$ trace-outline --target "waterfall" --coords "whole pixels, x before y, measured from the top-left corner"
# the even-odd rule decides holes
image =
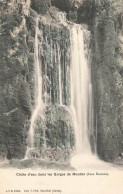
[[[77,154],[83,153],[90,153],[90,146],[88,138],[88,114],[89,100],[88,102],[89,94],[89,83],[90,77],[89,68],[84,55],[84,42],[83,37],[82,26],[75,23],[71,29],[71,78],[71,106],[73,113],[73,119],[75,131],[76,143],[76,150]]]
[[[68,24],[64,18],[64,14],[62,12],[58,18],[62,25],[66,26],[70,32],[70,64],[66,66],[68,68],[65,68],[63,63],[65,58],[65,52],[62,53],[62,48],[59,42],[54,42],[49,36],[48,38],[46,33],[44,38],[42,35],[42,31],[38,27],[39,21],[38,17],[36,20],[35,43],[34,63],[35,65],[35,105],[34,110],[32,114],[30,127],[29,131],[28,146],[28,150],[35,148],[34,138],[35,138],[35,126],[38,119],[38,115],[44,117],[44,123],[46,118],[42,113],[45,107],[51,106],[53,104],[57,104],[57,106],[63,107],[63,106],[69,109],[69,114],[73,115],[73,126],[75,131],[76,147],[75,145],[76,151],[76,155],[85,154],[91,154],[91,149],[89,141],[90,134],[92,131],[93,121],[92,90],[91,78],[90,67],[87,62],[84,51],[84,41],[83,34],[82,25],[70,23]],[[68,73],[70,76],[70,90],[71,95],[70,100],[71,102],[70,107],[64,104],[64,97],[63,92],[64,94],[63,79],[63,75],[68,77]],[[45,147],[46,147],[45,128],[41,129],[44,133],[43,135]],[[49,58],[46,57],[45,54],[47,47],[49,52]],[[42,57],[44,57],[43,61],[41,61]],[[54,95],[56,97],[53,101]],[[51,72],[47,69],[50,68]],[[50,64],[48,63],[50,58]],[[62,72],[65,71],[65,74]],[[45,46],[43,49],[43,45]],[[48,86],[48,82],[50,83]],[[39,130],[39,134],[41,133]]]
[[[37,119],[39,112],[39,110],[40,112],[42,108],[43,109],[42,92],[42,80],[41,71],[39,55],[39,43],[38,36],[41,32],[39,31],[38,26],[39,19],[37,17],[36,21],[36,25],[35,38],[35,51],[34,56],[35,72],[35,105],[33,113],[31,118],[31,122],[29,132],[29,142],[28,144],[29,148],[34,148],[34,126],[35,122]]]
[[[102,165],[93,153],[95,152],[93,120],[93,101],[91,77],[91,66],[89,63],[87,48],[88,50],[88,45],[84,43],[86,41],[83,26],[79,24],[75,24],[71,22],[67,22],[63,13],[60,13],[56,16],[60,26],[60,29],[47,27],[46,30],[44,24],[39,23],[39,18],[36,19],[35,41],[34,64],[35,69],[34,74],[35,79],[34,96],[35,98],[34,109],[32,113],[30,126],[28,140],[28,145],[26,154],[26,158],[35,157],[36,153],[38,158],[45,157],[51,160],[51,153],[54,157],[54,146],[56,151],[58,151],[58,155],[55,159],[59,159],[60,155],[64,161],[64,152],[68,158],[69,158],[74,146],[74,133],[75,135],[75,151],[71,159],[71,165],[77,169],[82,169],[84,166],[87,167],[98,164]],[[62,31],[63,25],[65,31]],[[70,48],[66,47],[70,45]],[[57,142],[57,137],[59,138]]]
[[[71,107],[73,115],[73,122],[75,133],[75,138],[76,142],[75,153],[71,160],[71,165],[77,169],[82,169],[85,164],[86,168],[88,165],[89,167],[92,162],[95,166],[96,161],[97,161],[95,157],[92,153],[92,150],[90,145],[89,138],[91,138],[91,134],[93,137],[93,112],[92,93],[91,72],[91,70],[84,53],[84,38],[82,26],[78,24],[73,24],[70,31],[71,51]],[[92,139],[93,143],[94,145],[94,139],[93,141]]]

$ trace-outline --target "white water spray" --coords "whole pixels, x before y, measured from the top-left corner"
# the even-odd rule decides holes
[[[90,161],[94,160],[94,165],[95,163],[95,159],[91,152],[91,149],[89,141],[89,126],[93,123],[92,118],[93,120],[93,116],[88,114],[92,114],[92,93],[92,89],[90,69],[88,64],[87,63],[84,53],[84,46],[83,33],[82,26],[78,24],[74,24],[71,28],[71,37],[70,35],[71,41],[71,92],[71,107],[73,114],[73,118],[75,134],[76,144],[76,150],[75,156],[72,157],[71,161],[71,165],[76,168],[80,168],[81,169],[83,165],[90,165]]]
[[[42,92],[42,81],[41,70],[39,56],[39,42],[38,37],[39,33],[41,33],[38,28],[38,23],[39,19],[37,17],[36,21],[36,25],[35,40],[35,52],[34,56],[35,68],[35,80],[36,78],[35,85],[35,106],[34,111],[31,118],[31,122],[29,132],[29,146],[30,148],[34,148],[34,127],[35,121],[36,121],[40,110],[43,109]]]
[[[71,109],[63,104],[62,94],[63,90],[62,80],[61,55],[61,49],[59,44],[55,43],[54,48],[55,53],[54,57],[55,57],[54,61],[57,66],[58,64],[58,89],[59,105],[66,107],[68,111],[72,112],[73,116],[73,122],[75,131],[76,145],[75,156],[72,157],[71,161],[71,165],[77,169],[82,169],[83,167],[98,166],[105,164],[97,159],[97,157],[92,154],[89,139],[90,134],[93,134],[93,111],[92,94],[92,90],[91,75],[90,66],[86,60],[84,46],[83,30],[81,25],[71,23],[67,23],[63,13],[61,13],[58,18],[62,25],[67,26],[70,31],[71,62],[70,67],[66,71],[66,75],[70,69],[71,81]],[[26,159],[30,153],[30,150],[33,150],[35,147],[34,139],[35,135],[34,132],[36,122],[40,113],[43,117],[42,111],[43,111],[45,106],[52,103],[51,87],[49,93],[49,103],[47,97],[47,91],[48,89],[46,84],[48,79],[47,76],[48,65],[45,62],[44,77],[41,73],[41,58],[40,53],[41,55],[40,45],[43,40],[39,40],[38,36],[43,37],[38,27],[39,20],[37,17],[36,21],[35,44],[35,51],[34,55],[35,67],[35,105],[33,113],[31,119],[31,123],[29,131],[28,146],[26,154]],[[50,43],[50,57],[51,65],[53,62],[53,52],[52,47],[53,43],[51,38]],[[44,147],[46,147],[45,129],[43,134],[44,138]],[[45,80],[44,91],[42,85],[42,79]],[[46,37],[46,43],[49,44]],[[42,44],[41,49],[43,49]],[[51,78],[51,74],[49,77]],[[43,93],[42,95],[42,91],[43,89]],[[43,99],[43,95],[45,98]]]
[[[76,139],[76,150],[77,154],[79,154],[83,152],[89,152],[90,154],[90,147],[87,134],[88,130],[88,104],[89,84],[89,68],[84,55],[84,45],[82,27],[83,26],[75,24],[71,29],[71,105],[73,112],[75,133]]]
[[[91,73],[91,69],[89,65],[86,60],[84,49],[84,44],[83,31],[82,26],[78,24],[74,24],[71,28],[71,34],[70,38],[71,44],[71,107],[73,115],[73,121],[75,133],[76,145],[75,155],[72,157],[71,162],[71,166],[72,166],[78,170],[80,170],[84,168],[91,169],[100,168],[98,169],[108,168],[109,166],[108,164],[103,161],[99,160],[97,156],[92,154],[91,146],[90,145],[89,140],[89,136],[93,134],[93,113],[92,92]],[[95,145],[93,139],[93,145],[95,151]]]

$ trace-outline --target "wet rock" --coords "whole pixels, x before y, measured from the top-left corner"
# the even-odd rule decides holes
[[[33,158],[31,159],[36,158],[40,158],[41,155],[38,149],[34,148],[29,148],[31,149],[28,148],[26,155],[27,158],[29,159]]]
[[[32,0],[31,3],[31,8],[38,12],[40,14],[45,14],[51,5],[51,0],[42,0],[44,1],[40,0]]]
[[[0,89],[1,93],[0,104],[1,104],[0,111],[0,135],[1,139],[0,144],[0,153],[1,157],[6,157],[9,159],[14,158],[18,158],[20,159],[24,157],[26,150],[26,143],[28,127],[27,123],[30,113],[30,102],[29,98],[30,94],[28,87],[29,87],[28,80],[28,49],[26,41],[26,35],[27,31],[26,22],[26,17],[28,16],[29,8],[29,1],[22,1],[20,2],[11,0],[9,1],[2,1],[1,10],[0,9],[1,15],[1,23],[2,23],[0,35],[1,47],[0,54],[1,61],[0,80]]]
[[[47,96],[43,95],[43,101],[48,103],[49,107],[46,107],[44,113],[46,120],[40,116],[36,124],[35,139],[35,144],[39,149],[41,156],[50,160],[68,160],[72,149],[74,148],[74,133],[70,115],[66,109],[58,106],[59,100],[59,82],[58,78],[59,70],[55,57],[58,58],[58,53],[55,52],[58,45],[61,51],[60,55],[62,88],[63,92],[62,97],[63,102],[66,106],[70,106],[70,73],[69,69],[70,57],[70,52],[69,31],[62,22],[62,18],[59,17],[59,10],[67,12],[67,17],[70,21],[78,23],[84,23],[88,24],[91,31],[92,37],[91,45],[93,58],[92,63],[93,90],[94,98],[95,122],[95,134],[90,138],[93,144],[93,139],[97,139],[97,151],[100,158],[106,161],[113,161],[119,154],[123,152],[123,68],[122,60],[123,62],[122,30],[123,26],[122,1],[119,0],[117,4],[115,0],[105,1],[107,0],[98,1],[91,0],[85,1],[59,0],[35,0],[31,1],[31,9],[29,0],[14,1],[14,0],[7,1],[3,0],[0,4],[1,23],[0,36],[1,45],[0,52],[1,65],[0,74],[0,127],[0,157],[4,159],[6,156],[8,159],[15,158],[23,158],[25,154],[27,146],[27,133],[29,129],[29,125],[30,113],[33,109],[34,105],[34,86],[35,82],[34,69],[34,48],[36,17],[40,14],[39,28],[42,32],[42,36],[38,37],[40,44],[42,40],[41,47],[43,51],[41,54],[43,81],[43,92],[47,84]],[[52,49],[53,60],[51,60],[51,51]],[[46,64],[48,70],[46,74],[45,70]],[[52,47],[50,46],[52,41]],[[33,153],[32,155],[37,155]]]
[[[74,9],[78,9],[81,5],[83,2],[83,0],[51,0],[52,5],[57,7],[62,11],[66,11],[67,12],[73,8]]]
[[[50,107],[46,107],[44,111],[39,117],[36,123],[35,124],[35,135],[34,137],[35,143],[34,143],[36,148],[40,151],[41,155],[42,158],[46,158],[52,160],[65,160],[69,159],[71,153],[74,148],[75,141],[74,132],[72,121],[72,116],[70,111],[67,107],[63,106],[48,106]]]
[[[114,5],[114,1],[110,2],[105,1],[95,4],[95,14],[93,20],[92,30],[93,40],[92,48],[93,52],[92,73],[93,79],[94,99],[95,121],[95,126],[97,133],[97,151],[100,158],[106,161],[112,161],[118,157],[119,153],[121,153],[123,149],[123,139],[122,118],[122,111],[120,108],[122,103],[123,95],[123,78],[121,77],[120,70],[122,67],[121,50],[123,49],[122,44],[119,40],[119,36],[121,36],[121,29],[123,24],[118,22],[120,21],[117,17],[121,18],[121,10],[118,6]],[[116,9],[115,10],[112,16],[112,9]],[[121,7],[123,6],[120,0],[119,2]]]

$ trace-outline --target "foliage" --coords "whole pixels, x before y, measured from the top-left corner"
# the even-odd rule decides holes
[[[111,17],[113,17],[121,13],[122,13],[123,7],[123,1],[121,0],[95,0],[95,11],[96,15],[102,15],[106,14],[110,16]]]

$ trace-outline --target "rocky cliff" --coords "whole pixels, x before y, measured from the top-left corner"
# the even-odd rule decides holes
[[[92,58],[91,62],[92,66],[93,96],[94,100],[94,134],[97,144],[97,153],[104,161],[113,161],[119,154],[123,152],[123,78],[123,28],[122,1],[107,0],[86,0],[82,1],[74,0],[43,0],[21,1],[17,0],[3,0],[0,2],[1,12],[1,20],[2,24],[0,32],[1,49],[0,53],[1,57],[0,84],[1,89],[0,106],[0,152],[1,158],[23,158],[26,152],[27,144],[27,138],[30,124],[29,122],[34,105],[34,86],[35,82],[34,71],[34,49],[36,18],[40,14],[39,28],[42,32],[43,40],[41,43],[43,48],[43,52],[41,56],[43,77],[43,90],[47,89],[48,97],[44,96],[44,101],[47,100],[48,105],[44,112],[47,121],[44,125],[43,118],[39,118],[35,132],[35,144],[38,148],[44,144],[43,135],[43,131],[45,128],[47,144],[50,147],[46,154],[42,148],[41,154],[44,158],[53,154],[56,161],[59,157],[59,150],[61,151],[61,161],[63,155],[67,161],[69,153],[74,146],[74,139],[73,128],[71,122],[71,118],[66,108],[57,106],[59,102],[58,83],[58,67],[56,61],[60,55],[62,73],[61,73],[63,92],[62,97],[64,104],[69,106],[70,102],[70,89],[68,65],[70,60],[69,55],[70,54],[69,47],[69,31],[66,26],[60,23],[61,19],[58,13],[62,11],[66,12],[68,22],[82,23],[87,24],[91,32],[92,39],[90,44]],[[51,52],[54,58],[51,62]],[[52,48],[48,44],[52,42]],[[60,53],[56,52],[59,47]],[[46,65],[48,68],[48,72],[46,72]],[[42,37],[38,37],[40,41]]]
[[[0,154],[2,158],[7,157],[8,159],[15,158],[23,158],[25,154],[26,148],[26,142],[28,126],[28,120],[30,117],[31,112],[30,111],[30,106],[29,77],[29,52],[27,44],[27,32],[26,19],[28,16],[29,11],[30,3],[29,1],[5,1],[0,2],[1,27],[0,34],[0,40],[1,44],[0,53],[1,66],[0,71],[0,93],[1,91],[0,103]]]
[[[120,0],[116,1],[112,0],[105,1],[107,0],[93,0],[90,2],[85,0],[82,5],[78,10],[78,22],[86,23],[89,25],[92,36],[91,46],[92,54],[92,74],[94,105],[94,120],[95,136],[97,140],[97,152],[101,159],[108,161],[113,161],[123,150],[123,133],[122,110],[123,88],[123,78],[122,74],[123,68],[123,25],[122,21],[123,13],[123,2]]]
[[[103,1],[99,4],[96,0],[95,11],[92,28],[93,40],[92,45],[93,59],[92,66],[93,84],[94,92],[95,120],[95,125],[97,132],[97,152],[100,157],[106,161],[113,161],[123,150],[123,133],[122,110],[123,88],[123,38],[123,29],[122,16],[123,4],[120,0],[118,1]]]

